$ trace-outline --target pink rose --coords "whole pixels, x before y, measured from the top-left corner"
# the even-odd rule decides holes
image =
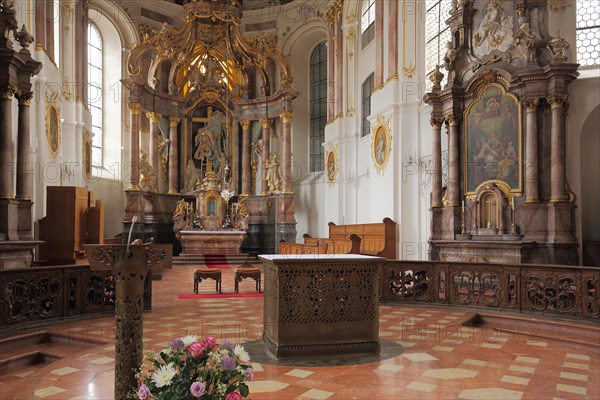
[[[188,353],[194,358],[197,358],[202,355],[204,349],[204,345],[202,343],[198,342],[193,342],[195,343],[190,344],[187,349]]]
[[[230,393],[226,396],[226,400],[242,400],[242,396],[237,392],[236,393],[235,391]]]
[[[207,349],[211,349],[215,347],[216,347],[216,339],[213,337],[209,337],[211,336],[205,338],[204,344]]]

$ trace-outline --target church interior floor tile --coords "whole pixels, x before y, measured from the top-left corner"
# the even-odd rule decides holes
[[[599,398],[600,391],[600,348],[592,343],[588,346],[546,338],[542,340],[522,334],[517,335],[498,332],[490,325],[483,327],[464,326],[462,322],[473,318],[474,312],[435,308],[382,304],[380,308],[380,326],[382,349],[388,356],[347,363],[311,362],[291,360],[277,364],[254,358],[253,363],[255,381],[250,383],[250,399],[268,400],[309,399],[343,400],[388,398],[401,399],[431,398],[492,399],[572,399]],[[187,265],[165,270],[162,279],[153,282],[153,310],[144,314],[144,350],[162,350],[173,338],[193,334],[200,337],[215,336],[217,340],[247,343],[248,348],[262,338],[263,298],[177,299],[179,294],[188,292],[193,285],[193,269],[199,265]],[[113,397],[115,351],[114,346],[114,315],[91,320],[72,321],[38,330],[58,333],[73,338],[98,341],[98,345],[43,365],[22,367],[0,375],[0,399],[109,399]],[[233,268],[222,270],[222,293],[234,293]]]

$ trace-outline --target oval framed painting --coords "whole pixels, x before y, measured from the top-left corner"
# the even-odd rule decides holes
[[[61,137],[60,126],[60,111],[58,107],[52,102],[47,101],[46,108],[46,134],[49,147],[49,150],[53,160],[55,160],[58,154],[59,150]]]

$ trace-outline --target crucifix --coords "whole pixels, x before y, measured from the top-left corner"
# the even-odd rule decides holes
[[[487,228],[492,228],[493,215],[492,210],[494,208],[495,204],[495,199],[494,199],[490,196],[488,196],[485,201],[486,203],[488,214]]]

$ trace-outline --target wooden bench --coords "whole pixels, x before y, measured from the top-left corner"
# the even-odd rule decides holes
[[[384,257],[388,259],[396,259],[396,224],[392,219],[385,217],[381,223],[338,225],[332,222],[329,223],[329,238],[314,238],[307,234],[303,235],[304,240],[304,244],[283,242],[280,243],[280,254],[363,254]]]

